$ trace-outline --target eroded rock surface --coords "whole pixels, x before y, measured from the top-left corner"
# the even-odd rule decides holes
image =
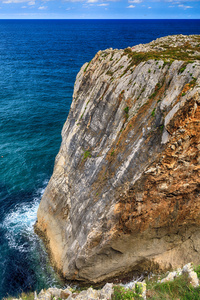
[[[55,161],[54,171],[41,201],[38,212],[37,230],[45,237],[55,267],[68,279],[80,280],[88,282],[98,282],[133,271],[177,268],[190,261],[200,264],[200,154],[200,67],[199,54],[200,36],[184,36],[180,35],[159,39],[147,45],[140,45],[122,50],[109,49],[104,51],[99,51],[89,64],[83,66],[77,76],[74,88],[73,100],[68,118],[62,130],[62,143]]]

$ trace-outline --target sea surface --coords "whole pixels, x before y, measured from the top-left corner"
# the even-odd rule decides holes
[[[51,267],[43,244],[35,234],[33,228],[36,218],[37,210],[41,197],[53,171],[54,160],[61,144],[61,129],[67,117],[72,99],[73,87],[76,75],[83,63],[89,62],[98,51],[108,48],[123,48],[141,43],[146,43],[159,37],[174,34],[200,34],[200,20],[0,20],[0,300],[8,294],[14,296],[23,291],[38,290],[52,286],[64,286],[62,282]]]

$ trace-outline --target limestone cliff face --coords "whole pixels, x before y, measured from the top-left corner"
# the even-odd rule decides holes
[[[62,143],[55,162],[54,171],[39,206],[37,228],[46,238],[54,264],[66,278],[91,282],[98,282],[136,270],[176,267],[188,262],[200,263],[200,105],[200,36],[186,36],[178,35],[159,39],[146,45],[140,45],[122,50],[109,49],[104,51],[99,51],[89,64],[83,66],[77,76],[74,88],[73,100],[68,118],[62,130]]]

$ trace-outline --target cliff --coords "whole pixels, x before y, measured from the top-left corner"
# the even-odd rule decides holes
[[[45,239],[54,265],[66,279],[80,280],[87,282],[99,282],[134,271],[166,269],[178,267],[190,261],[200,264],[200,154],[200,36],[186,36],[181,35],[162,38],[145,45],[140,45],[122,50],[110,49],[98,52],[90,63],[83,65],[76,79],[71,110],[62,131],[62,143],[55,161],[54,171],[39,206],[36,228]]]

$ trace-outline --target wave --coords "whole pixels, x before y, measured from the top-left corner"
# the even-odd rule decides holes
[[[38,239],[37,235],[34,232],[34,225],[36,221],[37,217],[37,212],[40,200],[42,196],[47,185],[48,181],[44,182],[45,187],[38,189],[36,196],[34,197],[32,201],[27,203],[25,202],[18,204],[16,204],[14,208],[7,214],[1,226],[5,232],[5,236],[8,242],[9,248],[14,248],[22,252],[29,252],[31,247]]]
[[[42,188],[38,189],[34,196],[29,195],[27,194],[22,203],[13,205],[15,206],[8,212],[0,226],[1,241],[0,250],[0,266],[3,271],[0,275],[0,300],[8,293],[11,295],[16,295],[22,291],[36,290],[37,291],[51,287],[59,287],[63,286],[63,282],[55,272],[50,264],[48,256],[45,250],[44,244],[34,232],[34,227],[37,217],[37,211],[39,204],[41,198],[47,185],[48,181],[46,180],[43,184]]]

